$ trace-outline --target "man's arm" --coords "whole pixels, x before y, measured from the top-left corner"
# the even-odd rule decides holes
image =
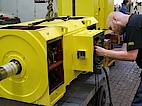
[[[115,48],[111,50],[118,51],[126,51],[127,49],[127,43],[123,43],[122,47],[120,48]]]
[[[138,53],[138,49],[129,51],[126,51],[126,44],[124,44],[121,49],[121,51],[109,50],[107,50],[101,47],[97,46],[95,46],[96,49],[95,50],[97,55],[100,56],[104,56],[116,59],[121,60],[131,61],[135,61]]]

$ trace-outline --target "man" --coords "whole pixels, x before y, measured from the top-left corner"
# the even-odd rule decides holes
[[[112,50],[107,50],[101,47],[97,46],[95,46],[95,50],[97,55],[100,56],[104,56],[117,59],[119,60],[136,61],[137,65],[141,68],[142,68],[142,15],[138,14],[134,14],[130,15],[124,14],[120,12],[113,12],[109,14],[107,21],[107,25],[111,31],[112,30],[115,33],[119,35],[121,35],[125,32],[126,32],[126,36],[123,43],[122,48],[120,48]],[[142,82],[141,80],[139,87],[132,103],[132,106],[142,106]]]

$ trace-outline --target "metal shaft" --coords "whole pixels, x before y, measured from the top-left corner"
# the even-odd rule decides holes
[[[13,61],[11,61],[11,62],[4,65],[0,67],[0,81],[9,77],[13,75],[15,75],[19,72],[21,71],[21,66],[19,62],[15,60]]]

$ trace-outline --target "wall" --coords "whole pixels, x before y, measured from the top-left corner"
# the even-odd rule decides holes
[[[114,0],[114,5],[118,4],[119,5],[121,6],[121,2],[122,4],[123,0]]]
[[[47,11],[47,7],[48,3],[35,3],[34,0],[0,0],[0,11],[1,11],[8,14],[16,16],[20,18],[22,22],[29,21],[39,18],[45,18]],[[56,13],[57,11],[57,5],[56,7],[57,3],[56,5],[57,0],[54,0],[53,8],[55,11]]]

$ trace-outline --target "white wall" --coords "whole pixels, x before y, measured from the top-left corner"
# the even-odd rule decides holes
[[[142,0],[137,0],[137,2],[142,2]]]
[[[47,5],[49,4],[45,3],[35,3],[35,18],[45,18],[47,11]]]
[[[7,14],[13,15],[12,14],[15,16],[19,15],[17,13],[17,0],[11,0],[13,1],[9,3],[9,0],[1,0],[1,11]]]
[[[12,15],[13,14],[14,16],[18,16],[21,20],[22,22],[29,21],[33,20],[37,18],[45,18],[47,11],[48,13],[47,6],[49,4],[45,3],[34,3],[34,0],[0,0],[0,10],[5,13]],[[55,11],[56,13],[57,11],[57,0],[54,0],[53,8]]]
[[[2,9],[1,0],[0,1],[0,11],[2,11]]]
[[[118,4],[119,5],[121,6],[121,3],[123,3],[123,0],[114,0],[114,5]]]
[[[27,21],[34,20],[35,17],[34,16],[35,12],[34,14],[34,1],[32,0],[17,0],[17,4],[18,10],[17,8],[18,12],[17,11],[18,14],[18,18],[19,16],[22,21]]]

